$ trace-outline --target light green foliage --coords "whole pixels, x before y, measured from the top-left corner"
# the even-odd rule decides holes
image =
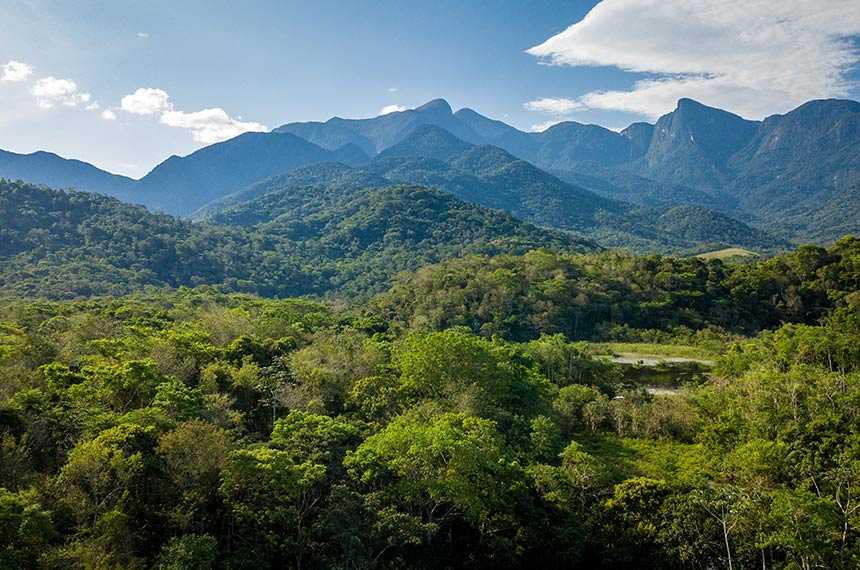
[[[395,365],[400,369],[402,387],[416,399],[428,399],[440,402],[445,409],[482,417],[509,421],[513,413],[531,417],[544,409],[545,399],[552,391],[552,386],[529,366],[527,362],[511,347],[492,343],[462,330],[457,329],[436,333],[410,335],[394,356]]]
[[[401,506],[427,522],[436,522],[451,515],[451,508],[464,515],[471,524],[478,525],[488,520],[494,511],[513,499],[516,492],[517,466],[507,461],[503,439],[498,433],[494,422],[458,414],[446,414],[430,419],[407,415],[397,419],[380,432],[370,437],[346,458],[344,464],[351,476],[369,486],[386,485],[393,501],[404,501]]]
[[[277,421],[271,436],[269,445],[287,452],[295,463],[311,462],[324,465],[331,471],[329,475],[336,475],[339,470],[339,465],[347,451],[358,445],[362,439],[360,429],[343,419],[297,411],[292,411],[283,419]]]
[[[210,570],[215,567],[217,554],[216,550],[217,544],[215,539],[208,535],[199,536],[191,535],[171,538],[162,548],[156,560],[154,570]]]
[[[346,330],[335,334],[325,331],[320,331],[313,336],[309,345],[290,354],[288,361],[288,367],[294,381],[303,389],[309,400],[306,405],[318,410],[327,410],[331,412],[342,411],[348,394],[357,380],[374,375],[387,356],[385,347],[373,342],[367,342],[367,338],[363,333],[353,330]]]
[[[196,419],[177,425],[175,429],[162,435],[155,450],[156,454],[163,462],[163,469],[178,494],[175,504],[168,507],[166,515],[179,529],[188,530],[205,528],[212,523],[216,506],[213,491],[218,485],[220,471],[226,466],[228,455],[234,446],[227,431],[202,420]]]
[[[325,477],[325,466],[308,461],[300,464],[295,463],[288,452],[270,448],[236,450],[230,454],[229,461],[221,473],[221,483],[218,490],[235,523],[234,539],[243,543],[260,563],[274,564],[278,559],[300,559],[305,553],[307,518],[314,504],[319,500],[321,491],[319,485]]]
[[[203,393],[198,389],[189,387],[175,379],[169,379],[157,386],[152,404],[154,408],[158,409],[170,417],[178,421],[190,419],[200,415],[203,409]]]
[[[156,387],[166,379],[152,361],[141,361],[131,360],[118,365],[106,365],[83,368],[83,374],[93,379],[93,383],[100,389],[103,398],[117,411],[124,412],[149,404],[154,396]]]

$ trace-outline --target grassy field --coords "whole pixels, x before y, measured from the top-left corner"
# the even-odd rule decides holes
[[[587,348],[594,354],[609,354],[630,353],[661,357],[671,357],[713,360],[718,357],[719,353],[700,346],[660,344],[638,343],[593,343]]]
[[[702,253],[695,256],[702,259],[718,259],[722,260],[734,257],[748,257],[750,256],[759,257],[759,254],[751,251],[740,248],[727,248],[725,249]]]

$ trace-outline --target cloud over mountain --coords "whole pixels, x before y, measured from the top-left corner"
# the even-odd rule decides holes
[[[222,108],[208,108],[195,112],[188,113],[175,110],[167,92],[161,89],[151,88],[139,88],[134,93],[124,96],[121,101],[121,108],[127,112],[139,115],[159,115],[161,123],[168,126],[182,128],[190,132],[194,140],[206,144],[210,144],[226,140],[247,132],[256,132],[269,130],[266,126],[256,122],[246,122],[232,118]]]
[[[672,109],[679,97],[690,97],[710,105],[734,109],[745,117],[758,118],[788,110],[810,99],[847,96],[853,85],[848,76],[860,57],[857,38],[860,33],[860,11],[855,0],[830,0],[821,4],[802,0],[729,0],[717,3],[706,0],[603,0],[581,21],[527,51],[550,65],[573,66],[616,67],[625,71],[648,75],[633,84],[629,90],[594,91],[567,102],[597,109],[629,111],[654,118]]]

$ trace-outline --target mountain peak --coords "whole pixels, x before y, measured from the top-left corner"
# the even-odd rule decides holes
[[[424,123],[414,129],[404,139],[381,152],[378,156],[379,159],[410,156],[432,158],[444,161],[448,161],[468,150],[474,145],[460,139],[448,131],[436,125]]]
[[[697,101],[689,98],[681,98],[677,101],[676,108],[679,110],[685,108],[712,108]]]
[[[677,118],[682,117],[684,121],[727,121],[737,123],[757,124],[757,121],[750,121],[736,114],[716,107],[712,107],[688,98],[682,98],[677,101],[676,109],[672,112],[660,118],[657,123],[658,125],[667,118]]]
[[[447,101],[441,98],[437,98],[426,103],[416,108],[415,111],[423,113],[443,113],[447,115],[453,114],[453,110]]]

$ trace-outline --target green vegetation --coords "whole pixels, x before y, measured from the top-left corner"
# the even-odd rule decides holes
[[[859,239],[847,236],[827,250],[806,245],[787,255],[775,257],[753,265],[725,265],[721,261],[657,256],[634,257],[615,252],[585,255],[559,255],[544,251],[532,251],[522,256],[472,257],[427,267],[398,279],[391,291],[371,302],[371,311],[410,328],[442,329],[460,325],[486,336],[499,335],[512,340],[531,340],[543,335],[560,333],[572,339],[699,345],[707,347],[715,340],[718,345],[726,331],[738,334],[750,334],[788,322],[815,323],[829,310],[838,306],[857,288]]]
[[[673,253],[680,251],[715,249],[714,244],[723,243],[772,253],[787,248],[789,244],[718,212],[697,206],[654,207],[633,205],[605,198],[563,181],[499,148],[485,145],[463,149],[456,145],[439,144],[441,129],[421,128],[369,164],[353,168],[331,163],[303,167],[252,185],[236,193],[213,202],[200,209],[194,216],[226,224],[246,223],[247,218],[236,212],[266,212],[266,194],[278,195],[277,200],[291,203],[297,209],[316,208],[325,197],[305,195],[302,186],[322,186],[349,193],[368,186],[400,184],[419,184],[447,192],[464,201],[507,211],[520,219],[546,227],[569,231],[609,247],[623,247],[631,251]]]
[[[69,299],[209,285],[226,292],[248,292],[264,296],[335,295],[353,297],[384,290],[398,272],[468,254],[523,253],[537,247],[561,252],[594,250],[598,246],[567,234],[540,229],[506,214],[464,202],[438,191],[413,186],[367,189],[347,195],[318,188],[305,188],[302,195],[315,200],[298,214],[286,215],[255,227],[216,227],[191,223],[92,193],[59,191],[0,179],[0,296]],[[268,200],[263,211],[274,213],[290,205]]]
[[[724,249],[697,254],[696,257],[707,260],[712,259],[716,259],[725,260],[738,257],[759,257],[757,253],[740,248],[724,248]]]
[[[393,290],[348,312],[320,302],[219,292],[212,286],[72,301],[7,300],[0,305],[0,562],[3,568],[257,568],[717,568],[853,568],[860,564],[860,423],[860,240],[848,237],[827,250],[811,247],[749,266],[727,266],[716,260],[634,257],[614,253],[575,255],[544,251],[449,261],[400,278]],[[620,367],[592,357],[607,346],[584,341],[662,342],[668,352],[720,350],[712,378],[686,385],[675,396],[654,396],[623,382]],[[20,244],[55,234],[17,230]],[[174,223],[193,237],[194,227],[167,217],[143,217]],[[78,199],[78,194],[54,193],[54,199]]]
[[[611,342],[607,343],[594,343],[589,345],[589,350],[598,355],[602,354],[609,355],[623,353],[628,353],[666,358],[683,358],[712,360],[718,357],[723,351],[718,348],[715,349],[700,345],[686,345],[651,343],[636,343]],[[712,344],[723,346],[728,345],[718,341]]]

